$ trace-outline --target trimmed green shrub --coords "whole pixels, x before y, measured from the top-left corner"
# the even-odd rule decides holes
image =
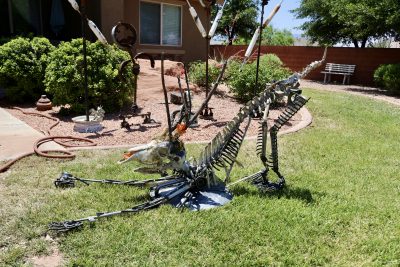
[[[189,73],[188,73],[190,81],[195,84],[201,87],[205,87],[206,83],[206,62],[196,61],[192,63],[191,62],[189,69]],[[216,63],[209,62],[209,85],[210,85],[215,82],[220,72],[220,69],[214,64]]]
[[[253,98],[254,92],[256,86],[255,82],[256,72],[256,61],[245,65],[241,68],[241,61],[232,60],[228,66],[226,79],[225,81],[231,91],[240,101],[247,101]],[[259,75],[258,84],[256,91],[257,94],[263,91],[267,83],[285,78],[291,73],[290,70],[284,67],[282,61],[275,54],[267,54],[260,57]]]
[[[117,110],[131,101],[132,91],[132,79],[127,77],[131,77],[131,69],[127,68],[124,74],[125,80],[121,80],[118,74],[118,70],[121,62],[129,58],[129,55],[115,46],[106,46],[98,42],[93,43],[87,42],[88,93],[88,99],[89,107],[103,106],[104,110],[108,112]],[[82,49],[82,39],[75,39],[68,42],[62,42],[50,55],[49,63],[46,70],[45,81],[46,91],[52,94],[53,98],[52,100],[54,105],[69,105],[69,111],[73,113],[82,113],[85,107],[84,94],[83,60]]]
[[[5,87],[6,98],[14,102],[29,101],[36,101],[44,91],[44,86],[43,81],[49,53],[55,49],[48,39],[36,37],[32,39],[18,37],[0,46],[0,86]]]
[[[400,94],[400,63],[396,64],[385,64],[381,65],[375,70],[374,75],[374,79],[378,86],[380,86],[395,94]]]

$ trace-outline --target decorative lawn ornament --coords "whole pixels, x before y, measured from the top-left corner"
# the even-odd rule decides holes
[[[139,53],[135,54],[135,45],[137,37],[135,28],[131,24],[122,22],[118,22],[118,24],[112,28],[112,36],[117,45],[123,50],[127,51],[130,55],[130,59],[122,62],[119,70],[120,75],[122,78],[122,73],[125,68],[131,63],[132,64],[133,82],[133,99],[132,110],[135,114],[139,109],[137,103],[137,79],[140,72],[140,66],[137,60],[138,58],[142,57],[148,58],[150,61],[151,67],[154,68],[155,64],[154,58],[149,54],[145,53]]]
[[[267,85],[264,91],[243,106],[238,113],[208,144],[197,159],[192,161],[187,160],[185,146],[180,138],[205,107],[220,82],[228,62],[224,63],[219,76],[210,93],[197,112],[190,118],[181,114],[182,118],[171,123],[168,105],[166,90],[163,77],[163,55],[162,59],[162,77],[168,120],[168,127],[162,135],[145,145],[140,145],[130,149],[119,162],[121,164],[136,160],[144,166],[135,171],[146,173],[161,173],[164,177],[156,179],[127,181],[83,179],[63,172],[54,184],[59,187],[72,187],[76,182],[139,186],[150,186],[150,194],[151,200],[128,209],[114,212],[102,212],[90,217],[61,222],[50,223],[50,229],[61,232],[72,230],[82,226],[84,221],[93,222],[101,218],[127,213],[135,213],[157,207],[163,204],[169,203],[179,208],[187,207],[192,210],[208,209],[226,204],[233,198],[226,188],[239,182],[247,181],[256,186],[262,192],[281,190],[285,184],[285,179],[279,169],[277,133],[284,124],[291,118],[307,103],[308,99],[302,95],[299,89],[299,80],[303,78],[314,69],[321,66],[326,56],[326,48],[322,60],[313,62],[300,73],[295,73],[286,79]],[[257,114],[262,114],[257,142],[257,148],[256,152],[265,167],[259,171],[230,184],[229,185],[231,172],[251,121]],[[267,156],[268,118],[270,105],[276,101],[278,95],[286,95],[290,100],[285,108],[269,131],[271,151]],[[274,182],[267,179],[270,169],[278,176],[278,180]],[[225,170],[225,178],[221,181],[214,172],[221,169]]]
[[[89,120],[86,119],[86,116],[79,116],[72,118],[72,120],[75,124],[74,125],[74,131],[81,133],[96,133],[102,130],[103,128],[102,124],[101,123],[103,120],[105,113],[104,109],[100,106],[96,109],[98,110],[92,109],[89,110]]]

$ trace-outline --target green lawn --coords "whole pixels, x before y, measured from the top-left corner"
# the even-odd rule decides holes
[[[119,266],[151,265],[168,266],[247,266],[283,265],[380,266],[400,266],[400,108],[366,98],[336,93],[305,90],[304,94],[312,97],[307,106],[315,118],[312,126],[297,133],[281,137],[279,142],[281,169],[287,180],[287,188],[280,194],[260,195],[256,189],[247,184],[236,185],[232,190],[236,197],[231,203],[221,208],[199,212],[179,211],[169,206],[131,216],[124,216],[101,220],[93,226],[58,237],[59,247],[69,265],[96,266],[114,265]],[[23,160],[12,168],[12,173],[0,175],[0,266],[24,264],[31,255],[43,255],[51,253],[49,243],[42,238],[49,222],[85,217],[99,211],[108,211],[130,207],[147,199],[147,190],[127,187],[96,185],[89,186],[79,185],[75,189],[62,190],[54,188],[52,181],[64,170],[82,177],[128,179],[144,177],[132,172],[134,165],[115,165],[122,151],[81,151],[73,162],[60,162],[33,157]],[[244,143],[239,159],[246,169],[236,168],[233,174],[233,181],[262,168],[255,154],[255,142]],[[191,156],[199,153],[201,146],[192,145],[187,147]]]

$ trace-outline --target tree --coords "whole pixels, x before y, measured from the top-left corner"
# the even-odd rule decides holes
[[[223,15],[219,23],[216,33],[222,35],[227,36],[230,45],[234,39],[239,37],[247,39],[250,38],[258,26],[257,17],[258,10],[257,9],[258,5],[258,1],[254,0],[226,0],[228,1],[225,6]],[[219,9],[216,8],[212,10],[212,18],[214,18]]]
[[[375,38],[394,36],[398,38],[400,31],[400,0],[306,0],[302,0],[299,8],[292,11],[296,14],[297,18],[309,20],[300,27],[312,41],[327,45],[332,45],[341,42],[347,44],[353,43],[356,48],[360,47],[364,48],[368,42]]]
[[[264,29],[263,28],[262,39],[262,45],[279,46],[290,46],[294,45],[294,38],[291,32],[290,31],[285,29],[283,30],[276,29],[271,26],[269,26]],[[237,44],[246,45],[250,43],[250,38],[239,38],[234,41],[234,44]]]
[[[281,46],[293,46],[295,41],[293,36],[291,32],[290,31],[285,29],[283,30],[276,29],[271,26],[267,26],[263,31],[262,36],[262,45]]]

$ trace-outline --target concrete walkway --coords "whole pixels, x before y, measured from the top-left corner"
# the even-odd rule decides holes
[[[13,116],[6,111],[0,107],[0,161],[4,161],[13,159],[25,153],[29,152],[33,152],[33,146],[36,140],[45,136],[18,119]],[[49,142],[40,147],[47,150],[57,150],[64,149],[63,147],[53,142]]]

